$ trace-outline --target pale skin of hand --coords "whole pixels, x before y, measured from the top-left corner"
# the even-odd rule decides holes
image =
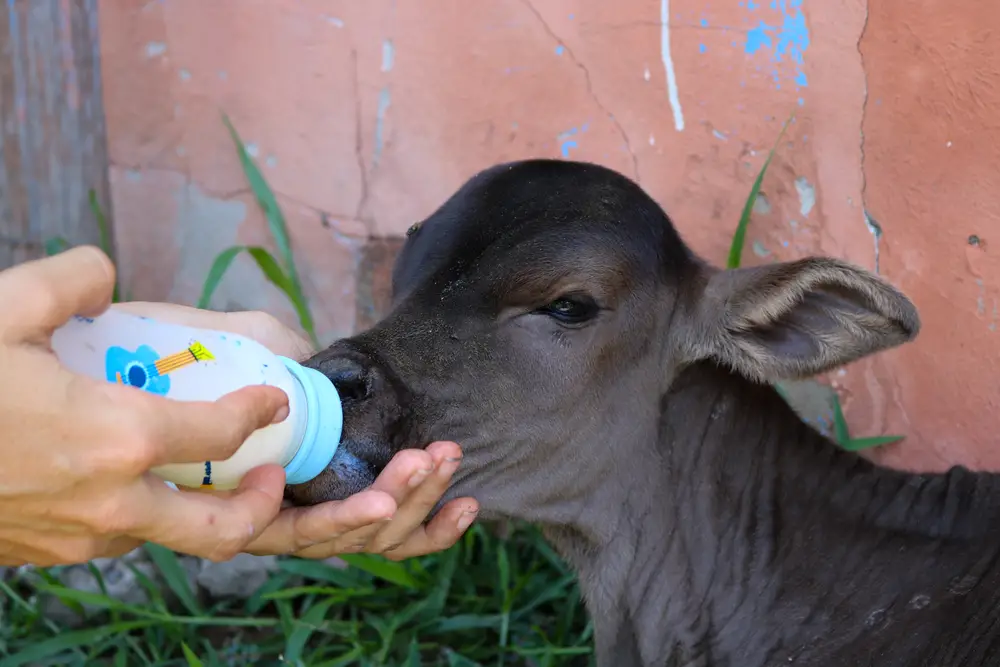
[[[164,463],[227,459],[253,431],[287,416],[287,396],[275,387],[250,386],[211,402],[181,402],[73,374],[61,366],[49,346],[52,331],[76,314],[94,316],[109,308],[115,273],[110,260],[97,248],[83,247],[0,271],[0,483],[0,565],[82,563],[95,557],[123,555],[146,540],[211,560],[228,560],[238,553],[288,554],[319,558],[346,551],[375,551],[399,559],[447,548],[457,541],[479,509],[473,499],[452,500],[426,527],[422,523],[447,486],[462,454],[456,443],[434,443],[425,450],[401,451],[371,489],[344,501],[307,508],[283,508],[284,473],[277,465],[252,470],[233,493],[217,494],[174,492],[148,470]],[[288,356],[308,354],[308,345],[265,315],[249,313],[219,314],[154,304],[133,304],[121,307],[192,324],[243,333]],[[428,469],[423,482],[411,491],[406,481]]]

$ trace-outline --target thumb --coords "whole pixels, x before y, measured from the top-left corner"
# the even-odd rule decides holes
[[[0,316],[0,330],[5,330],[9,341],[13,330],[15,340],[22,340],[42,334],[48,335],[75,315],[96,315],[105,311],[111,302],[115,281],[115,268],[108,256],[98,248],[91,246],[80,246],[51,257],[26,262],[0,272],[0,303],[4,304]]]

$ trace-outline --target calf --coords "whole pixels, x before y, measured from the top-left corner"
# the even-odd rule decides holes
[[[534,160],[491,167],[472,178],[425,221],[412,227],[393,271],[393,311],[373,328],[326,348],[308,363],[330,377],[344,398],[345,437],[332,465],[318,480],[287,490],[300,505],[341,498],[368,486],[395,451],[439,439],[457,440],[466,452],[450,494],[476,496],[484,519],[507,517],[534,522],[576,572],[595,628],[597,663],[602,667],[802,665],[832,667],[863,665],[940,667],[1000,664],[1000,567],[1000,490],[997,476],[955,468],[945,474],[911,474],[883,468],[841,448],[801,421],[768,383],[818,373],[913,339],[919,330],[918,314],[908,299],[875,276],[836,260],[817,258],[725,271],[712,267],[687,248],[663,210],[632,180],[595,164]]]

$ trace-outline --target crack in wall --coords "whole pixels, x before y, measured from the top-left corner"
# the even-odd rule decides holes
[[[140,174],[144,172],[156,172],[181,175],[186,186],[194,186],[206,196],[217,201],[229,201],[245,195],[255,195],[251,187],[243,187],[229,191],[219,191],[208,187],[196,180],[191,179],[185,170],[158,166],[148,166],[137,169],[114,162],[109,162],[109,167],[123,170]],[[337,220],[348,222],[360,223],[368,231],[367,236],[371,236],[371,231],[366,220],[351,214],[327,211],[297,198],[270,187],[276,198],[284,200],[289,203],[315,213],[321,221],[332,221]],[[354,236],[341,230],[340,233],[349,236]]]
[[[576,56],[573,51],[555,32],[530,0],[522,0],[523,4],[537,19],[545,32],[558,44],[563,47],[565,53],[574,65],[582,72],[588,94],[601,111],[608,117],[621,137],[631,158],[635,181],[641,182],[637,155],[635,154],[628,136],[620,122],[595,93],[589,69]]]
[[[352,82],[355,105],[355,156],[359,173],[361,188],[358,202],[355,208],[354,218],[364,223],[370,235],[373,231],[369,220],[364,217],[364,210],[367,206],[370,195],[370,191],[367,168],[363,156],[363,119],[360,88],[358,56],[356,49],[351,49],[351,56],[353,75]]]
[[[862,43],[869,25],[870,13],[868,2],[864,4],[864,20],[856,46],[862,70],[863,95],[862,99],[861,120],[859,129],[860,173],[861,180],[860,193],[863,220],[869,232],[873,238],[874,272],[879,275],[880,240],[883,233],[882,227],[869,212],[866,199],[867,187],[867,180],[865,170],[865,140],[864,129],[868,111],[869,95],[867,76],[867,71],[862,47]]]

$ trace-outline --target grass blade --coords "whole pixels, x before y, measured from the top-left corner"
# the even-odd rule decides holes
[[[415,590],[420,589],[420,583],[408,570],[403,564],[366,554],[340,554],[338,557],[349,565],[370,574],[375,577],[396,585]]]
[[[110,634],[117,634],[154,625],[155,621],[134,621],[69,632],[64,632],[54,637],[33,644],[27,648],[0,661],[0,667],[20,667],[21,665],[36,664],[40,661],[53,657],[70,650],[79,649],[96,644]]]
[[[44,251],[46,256],[53,256],[67,250],[71,247],[68,241],[64,237],[58,236],[48,239],[44,244]]]
[[[100,236],[100,245],[109,258],[114,258],[115,256],[111,234],[111,227],[101,207],[95,189],[89,189],[88,194],[89,205],[98,225]],[[116,277],[113,293],[112,301],[117,303],[120,299],[118,281]]]
[[[320,561],[314,561],[295,558],[279,561],[278,565],[281,570],[290,574],[298,575],[313,580],[331,583],[346,589],[363,587],[367,583],[359,579],[358,572],[347,569],[338,569]]]
[[[185,658],[189,667],[204,667],[203,663],[189,647],[186,643],[182,642],[181,647]]]
[[[873,436],[875,437],[854,438],[842,444],[843,448],[852,451],[858,451],[872,447],[882,446],[903,440],[904,436]]]
[[[187,575],[176,554],[170,550],[153,543],[147,543],[144,547],[145,552],[158,569],[167,585],[175,594],[187,610],[194,615],[201,615],[203,610],[191,589]]]
[[[836,440],[841,446],[845,446],[849,443],[851,439],[848,427],[839,399],[834,395],[833,402],[833,413],[834,433]]]
[[[204,282],[202,293],[197,303],[197,307],[201,309],[208,309],[211,298],[226,272],[238,254],[244,250],[244,246],[233,246],[219,253],[215,259]]]
[[[412,637],[407,652],[405,667],[421,667],[422,663],[418,643],[417,645],[416,637]]]
[[[261,247],[250,247],[246,249],[253,258],[262,272],[269,281],[279,289],[283,291],[295,309],[301,323],[306,322],[312,322],[308,305],[298,292],[275,258],[265,249]]]
[[[737,227],[733,236],[727,262],[727,269],[734,269],[740,266],[746,233],[752,213],[753,207],[758,197],[762,182],[770,163],[778,148],[785,131],[794,118],[793,113],[785,123],[754,182],[748,197],[745,202]]]
[[[295,264],[286,221],[273,191],[248,152],[244,142],[228,117],[224,113],[223,120],[237,149],[240,162],[251,190],[264,213],[273,238],[277,247],[283,269],[291,285],[292,300],[299,315],[301,325],[311,339],[315,346],[320,347],[316,337],[314,323]]]
[[[285,268],[288,269],[294,266],[289,236],[285,219],[275,196],[263,175],[249,154],[243,141],[228,116],[224,114],[223,121],[236,147],[244,174],[253,193],[264,212]],[[293,278],[293,282],[297,282],[297,278]]]
[[[300,664],[302,651],[303,651],[309,638],[323,622],[330,606],[335,600],[327,599],[319,602],[308,610],[299,620],[295,628],[287,639],[283,655],[287,664],[295,665]]]

